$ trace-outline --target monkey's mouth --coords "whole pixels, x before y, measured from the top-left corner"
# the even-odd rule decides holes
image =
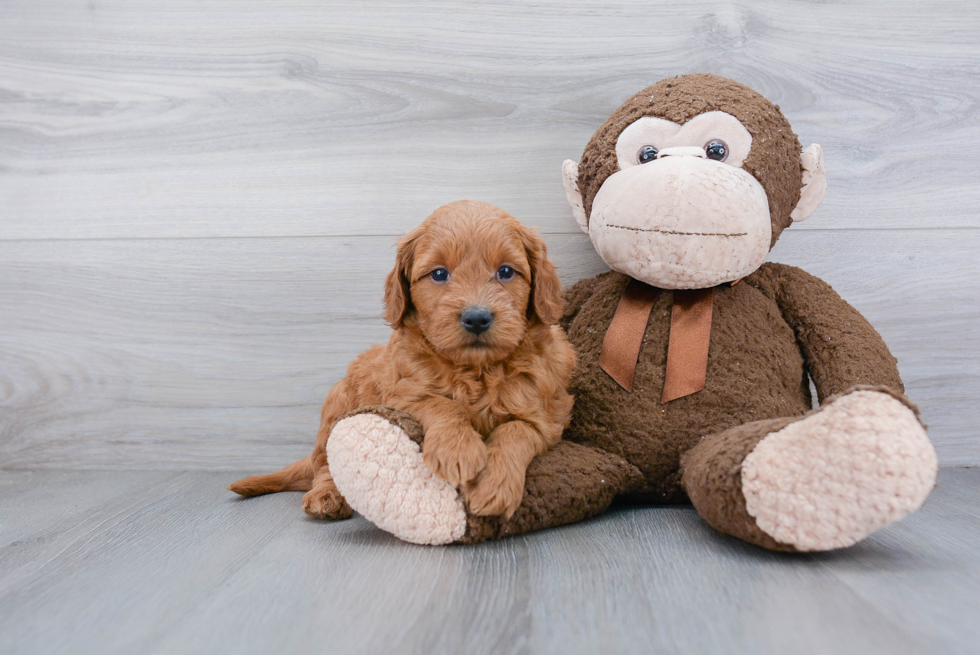
[[[690,232],[676,231],[653,228],[646,229],[612,224],[607,224],[606,227],[611,228],[637,232],[650,232],[671,235],[696,236],[740,237],[749,234],[745,232],[737,233],[703,232]]]

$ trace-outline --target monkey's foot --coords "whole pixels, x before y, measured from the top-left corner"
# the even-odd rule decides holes
[[[876,530],[898,520],[919,508],[936,482],[937,456],[920,422],[911,409],[890,394],[862,389],[838,398],[824,408],[763,438],[744,459],[741,478],[746,510],[761,530],[777,541],[801,551],[822,551],[852,545]]]
[[[339,490],[355,510],[380,528],[407,542],[431,545],[452,543],[463,537],[467,526],[467,516],[461,496],[454,486],[433,474],[424,463],[421,451],[422,430],[420,425],[403,413],[386,408],[363,408],[361,412],[343,419],[336,424],[327,442],[327,457],[331,474]]]

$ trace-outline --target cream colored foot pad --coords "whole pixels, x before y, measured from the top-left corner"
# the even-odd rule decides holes
[[[900,519],[920,507],[934,485],[937,472],[936,454],[924,430],[910,409],[890,395],[872,391],[857,391],[840,398],[818,413],[765,437],[744,460],[742,468],[742,487],[748,513],[755,518],[758,527],[778,541],[805,551],[821,551],[852,545],[874,531]]]
[[[451,543],[463,537],[466,526],[466,513],[458,492],[451,484],[437,477],[425,466],[419,446],[407,436],[403,430],[378,415],[367,413],[341,420],[334,428],[327,443],[328,462],[331,474],[338,488],[353,509],[380,528],[408,542],[431,545]]]

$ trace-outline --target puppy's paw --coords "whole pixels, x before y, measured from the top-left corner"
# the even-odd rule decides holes
[[[351,517],[352,509],[336,487],[326,488],[318,487],[306,493],[303,498],[302,505],[304,512],[313,518],[322,519],[346,519]]]
[[[433,473],[454,485],[458,486],[476,478],[486,466],[488,457],[487,448],[480,434],[471,429],[469,433],[457,434],[427,433],[423,445],[423,458],[425,463]]]
[[[474,482],[464,486],[464,493],[471,513],[480,516],[495,516],[502,515],[506,518],[510,518],[520,506],[523,497],[526,469],[508,461],[497,451],[491,448],[487,466]]]

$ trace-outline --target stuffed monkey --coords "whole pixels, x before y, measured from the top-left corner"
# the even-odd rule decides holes
[[[334,480],[352,507],[381,528],[416,544],[472,543],[579,521],[603,511],[617,497],[652,503],[690,502],[712,527],[764,548],[787,551],[821,551],[849,546],[920,507],[934,485],[938,461],[913,404],[905,398],[895,359],[872,326],[824,282],[792,266],[764,262],[783,229],[810,216],[826,189],[822,151],[817,144],[804,149],[779,108],[742,84],[712,75],[696,74],[665,79],[628,99],[593,135],[579,164],[566,160],[562,173],[573,216],[612,270],[567,288],[562,324],[579,356],[570,389],[575,398],[572,420],[560,443],[533,461],[527,472],[523,503],[512,516],[478,516],[468,511],[464,494],[426,470],[418,447],[425,436],[412,417],[384,408],[366,408],[338,423],[327,445]],[[813,408],[809,379],[817,389],[819,408]]]

